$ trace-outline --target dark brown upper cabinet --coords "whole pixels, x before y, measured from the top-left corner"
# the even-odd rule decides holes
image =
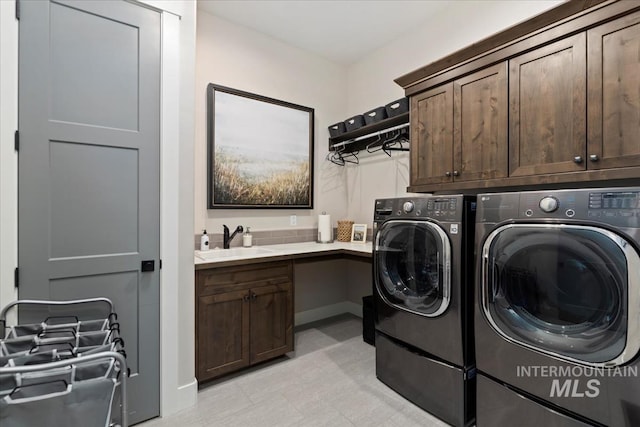
[[[454,82],[454,130],[453,134],[454,152],[454,168],[453,173],[455,181],[467,181],[503,178],[508,175],[507,147],[507,77],[506,62],[481,70]]]
[[[510,176],[534,175],[585,170],[586,138],[586,35],[582,33],[513,58],[509,62],[509,92],[510,114],[509,124]]]
[[[640,11],[587,31],[588,61],[587,80],[588,94],[588,169],[602,169],[640,166]]]
[[[435,183],[452,182],[453,176],[453,84],[447,84],[412,97],[410,111],[411,131],[410,172],[412,185],[422,185]]]
[[[418,185],[467,181],[506,177],[508,172],[507,149],[507,93],[506,62],[479,71],[463,78],[422,93],[412,97],[411,126],[412,131],[411,154],[411,169],[412,185]]]
[[[640,176],[640,28],[640,2],[595,0],[588,2],[568,1],[555,8],[396,79],[411,99],[411,170],[409,192],[419,192],[556,187],[582,185],[586,182],[593,186],[634,185]]]

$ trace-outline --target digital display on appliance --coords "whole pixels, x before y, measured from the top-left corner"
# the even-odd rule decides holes
[[[615,193],[590,193],[589,198],[589,208],[594,209],[636,209],[640,208],[640,192],[617,192]]]
[[[456,199],[440,199],[442,200],[429,201],[427,207],[428,210],[444,211],[449,210],[456,210]]]

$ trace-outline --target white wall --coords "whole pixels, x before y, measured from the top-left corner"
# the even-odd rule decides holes
[[[254,231],[290,228],[312,228],[317,225],[317,215],[323,211],[331,214],[334,221],[346,215],[344,183],[344,169],[324,161],[328,148],[328,126],[346,115],[346,69],[323,58],[199,10],[197,23],[196,84],[196,101],[195,202],[195,233],[200,233],[204,227],[210,233],[221,233],[223,223],[233,229],[238,225],[250,226]],[[207,176],[206,164],[207,155],[206,88],[209,82],[313,108],[315,112],[314,210],[265,209],[257,210],[206,210]],[[289,226],[289,217],[293,214],[297,215],[297,226]]]
[[[389,43],[348,68],[347,117],[367,111],[395,100],[404,96],[404,90],[395,83],[394,79],[443,57],[561,3],[560,0],[546,1],[542,0],[528,1],[496,1],[490,0],[470,1],[453,1],[418,28],[410,30],[403,36]],[[404,195],[409,182],[409,163],[407,154],[395,154],[391,160],[382,152],[367,157],[359,166],[347,167],[348,215],[352,220],[371,224],[374,199],[378,197],[399,197]]]

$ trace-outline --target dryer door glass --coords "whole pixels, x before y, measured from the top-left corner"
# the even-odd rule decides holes
[[[629,312],[631,306],[629,299],[629,265],[638,265],[638,255],[624,239],[606,230],[588,226],[558,225],[525,225],[511,224],[498,229],[489,236],[483,247],[483,277],[482,296],[485,314],[495,329],[507,338],[537,350],[571,360],[594,365],[626,360],[637,352],[638,337],[628,337],[630,319],[637,319],[638,313]],[[638,333],[633,325],[633,334]]]
[[[375,281],[378,291],[385,301],[397,308],[427,316],[437,316],[448,308],[450,296],[450,245],[447,235],[438,225],[430,222],[404,221],[397,220],[384,223],[377,232],[374,260]]]

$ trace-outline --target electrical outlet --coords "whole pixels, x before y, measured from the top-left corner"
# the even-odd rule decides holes
[[[290,226],[294,226],[297,225],[297,215],[291,215],[290,218]]]

